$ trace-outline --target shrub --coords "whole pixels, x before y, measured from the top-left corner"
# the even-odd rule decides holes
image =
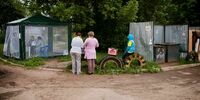
[[[196,52],[192,51],[188,53],[186,57],[187,58],[180,58],[179,60],[179,64],[186,64],[197,63],[198,61],[198,54]]]
[[[96,66],[96,73],[99,74],[124,74],[122,73],[131,74],[136,74],[145,72],[156,73],[161,71],[161,68],[157,63],[153,62],[148,62],[144,65],[146,66],[141,67],[136,65],[137,66],[126,67],[120,68],[113,66],[107,66],[107,67],[103,69],[98,66],[97,68]],[[134,63],[136,63],[135,61]]]
[[[153,62],[148,62],[142,67],[147,71],[145,72],[156,73],[161,71],[161,68],[157,63]]]

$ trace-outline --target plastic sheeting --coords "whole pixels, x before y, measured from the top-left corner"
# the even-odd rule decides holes
[[[7,26],[5,39],[3,52],[5,56],[13,57],[15,58],[19,58],[20,56],[19,41],[19,26]]]
[[[26,26],[25,29],[26,53],[26,58],[39,57],[47,57],[51,56],[66,55],[68,54],[68,27],[66,26],[55,26],[57,27],[50,26],[42,27],[30,26]]]
[[[155,25],[154,28],[154,44],[161,44],[165,42],[164,39],[165,41],[164,36],[164,26],[160,25]]]
[[[68,55],[68,36],[69,32],[68,27],[67,25],[61,26],[45,26],[37,25],[30,26],[32,25],[26,25],[25,28],[21,28],[22,30],[20,32],[25,32],[23,34],[25,34],[25,38],[21,37],[22,36],[19,32],[19,26],[17,25],[8,25],[6,30],[6,34],[3,51],[4,55],[9,57],[18,58],[23,57],[20,59],[26,59],[36,57],[45,57],[63,55]],[[22,44],[21,49],[20,46],[20,41]],[[24,54],[27,55],[24,58]],[[23,54],[19,54],[22,53],[23,53]]]
[[[67,55],[68,53],[68,28],[63,26],[59,26],[61,27],[53,27],[53,55]]]
[[[138,53],[143,56],[144,56],[144,59],[148,61],[153,61],[153,22],[142,22],[138,23],[130,23],[129,33],[132,33],[134,35],[136,46],[136,53]]]
[[[185,52],[188,51],[188,26],[186,25],[168,25],[170,26],[165,26],[165,42],[168,43],[180,44],[180,50],[181,52]]]
[[[39,57],[43,56],[44,55],[43,53],[48,53],[47,49],[46,51],[42,51],[41,49],[49,44],[47,44],[48,42],[48,27],[43,27],[29,26],[25,26],[25,37],[26,53],[26,58]],[[45,54],[47,55],[49,54]]]

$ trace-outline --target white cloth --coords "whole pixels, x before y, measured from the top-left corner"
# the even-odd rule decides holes
[[[83,41],[81,37],[79,36],[75,37],[72,39],[71,45],[72,47],[70,51],[72,53],[80,53],[80,55],[82,51],[81,50],[82,46],[83,48]]]
[[[198,38],[197,41],[195,44],[195,52],[198,52],[200,40]]]

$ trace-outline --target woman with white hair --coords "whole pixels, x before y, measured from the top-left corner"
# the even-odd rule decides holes
[[[88,73],[89,75],[94,73],[95,66],[96,52],[96,48],[100,46],[99,45],[98,40],[94,37],[94,33],[95,32],[92,31],[88,32],[88,37],[85,41],[84,43],[85,57],[87,59],[88,65]]]

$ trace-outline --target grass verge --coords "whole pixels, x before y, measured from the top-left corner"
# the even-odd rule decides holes
[[[59,62],[62,62],[71,61],[71,59],[70,55],[65,55],[67,56],[62,56],[56,57]]]
[[[181,65],[186,64],[199,63],[198,61],[189,61],[183,58],[180,58],[179,61],[180,66]]]
[[[145,66],[141,67],[137,66],[131,67],[125,68],[127,67],[119,68],[115,67],[112,63],[110,65],[103,69],[101,68],[97,65],[95,71],[96,74],[116,74],[131,73],[131,74],[148,72],[153,73],[155,73],[161,71],[161,69],[159,65],[154,62],[147,62]],[[16,64],[22,65],[24,68],[31,69],[36,68],[41,65],[43,65],[45,64],[45,60],[49,58],[33,58],[25,60],[19,60],[8,58],[3,57],[3,52],[0,52],[0,57],[3,58],[9,62]],[[71,61],[71,59],[70,55],[65,56],[55,57],[59,62]],[[103,57],[107,55],[107,53],[100,53],[98,51],[97,56],[97,62],[101,62],[100,61]],[[84,61],[82,63],[82,72],[85,73],[87,72],[87,63],[88,62]],[[0,44],[0,50],[3,51],[3,44]],[[71,70],[71,65],[69,68],[68,66],[66,70],[69,71]],[[120,53],[118,57],[121,58],[121,54]]]
[[[110,74],[131,74],[146,73],[156,73],[162,71],[160,66],[157,63],[153,62],[148,62],[143,66],[142,67],[135,65],[131,67],[126,67],[120,68],[116,67],[116,65],[111,62],[112,63],[106,64],[108,65],[104,68],[100,68],[100,66],[96,65],[95,70],[95,74],[101,74],[99,75]],[[81,67],[82,73],[87,73],[87,61],[85,60],[86,61],[82,61]],[[102,53],[98,53],[97,55],[99,58],[98,57],[97,62],[101,60],[100,56],[102,56],[102,57],[106,55],[105,53],[101,54]],[[70,72],[71,68],[71,65],[67,67],[66,70],[68,72]]]
[[[0,55],[1,61],[3,61],[3,62],[8,64],[21,66],[28,69],[32,69],[36,68],[41,65],[44,65],[45,63],[45,58],[36,58],[38,57],[24,60],[20,60],[12,58],[7,58],[3,56],[3,44],[0,44],[0,52],[1,50]]]
[[[112,66],[108,66],[105,68],[103,68],[103,69],[98,66],[96,68],[96,74],[131,74],[146,73],[156,73],[161,71],[161,67],[156,63],[152,62],[148,62],[145,64],[146,65],[142,67],[138,66],[125,67],[121,68],[116,67],[111,65]]]

